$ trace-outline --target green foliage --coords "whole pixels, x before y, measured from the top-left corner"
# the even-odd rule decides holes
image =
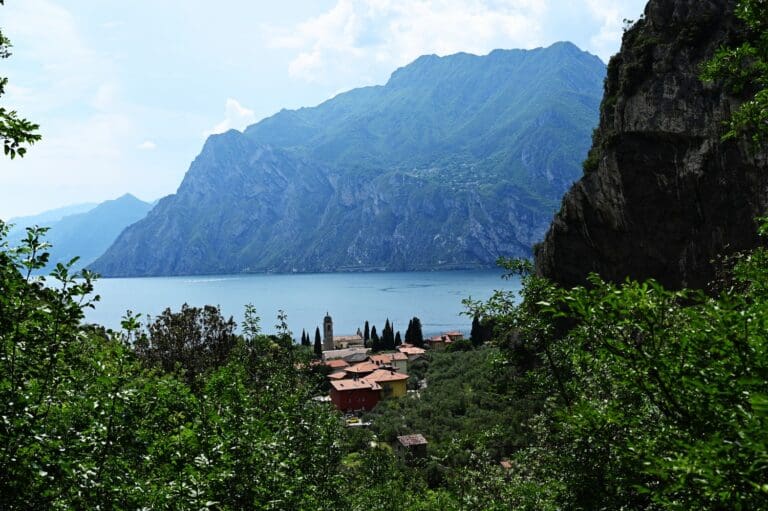
[[[148,335],[140,336],[135,343],[135,352],[142,361],[149,366],[158,368],[167,373],[176,373],[183,376],[188,384],[193,384],[199,376],[225,364],[236,343],[234,331],[236,326],[232,318],[224,320],[218,307],[208,306],[201,308],[193,307],[183,304],[181,309],[177,314],[167,308],[148,327]],[[247,307],[246,312],[246,335],[252,335],[254,331],[258,331],[258,319],[254,317],[255,312]]]
[[[520,376],[511,396],[538,395],[543,411],[527,421],[532,433],[528,444],[512,455],[513,463],[524,468],[524,478],[513,477],[512,484],[520,489],[532,481],[549,490],[544,507],[596,509],[762,509],[768,505],[768,494],[763,489],[768,473],[764,460],[768,447],[764,398],[768,393],[768,360],[766,326],[768,319],[768,253],[762,248],[742,256],[733,269],[731,284],[715,297],[692,291],[669,292],[655,282],[610,284],[592,276],[588,288],[560,289],[533,275],[526,276],[523,302],[501,293],[475,309],[497,320],[497,344],[503,348],[508,362]]]
[[[418,317],[414,317],[409,321],[409,325],[406,331],[405,338],[405,342],[413,345],[420,348],[424,348],[424,341],[420,319]]]
[[[39,129],[38,125],[18,116],[17,112],[0,106],[0,138],[3,142],[4,150],[4,155],[14,159],[17,155],[23,157],[28,149],[24,145],[30,145],[40,140],[41,136],[35,132]],[[0,30],[0,59],[8,58],[11,54],[10,50],[11,44],[8,38],[3,35]],[[8,79],[0,76],[0,97],[4,94]],[[1,1],[0,5],[4,5]]]
[[[725,138],[729,139],[741,135],[749,136],[755,148],[762,148],[768,138],[768,4],[763,0],[740,0],[735,13],[746,24],[741,43],[737,46],[720,48],[712,59],[704,67],[703,77],[707,80],[720,80],[734,94],[746,100],[733,114]]]

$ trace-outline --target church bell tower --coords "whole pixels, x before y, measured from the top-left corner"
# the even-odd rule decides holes
[[[324,326],[323,330],[324,334],[323,341],[323,350],[326,351],[332,350],[336,347],[334,346],[333,333],[333,324],[332,319],[328,313],[327,313],[324,319]]]

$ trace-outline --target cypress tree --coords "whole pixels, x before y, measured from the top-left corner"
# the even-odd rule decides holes
[[[370,333],[369,324],[368,320],[365,321],[364,330],[364,340],[366,343],[371,340],[370,339]]]
[[[370,336],[371,334],[371,346],[373,351],[376,352],[381,350],[381,344],[375,325],[371,328]]]
[[[301,346],[306,346],[308,347],[312,345],[311,344],[310,338],[308,333],[303,329],[302,332]]]
[[[394,349],[395,343],[393,330],[390,323],[387,318],[385,325],[382,335],[381,343],[384,350],[390,350]]]
[[[400,331],[397,331],[395,336],[395,340],[394,342],[396,348],[402,344],[401,334]]]
[[[316,327],[314,346],[314,351],[315,355],[318,359],[322,357],[322,343],[320,334],[319,327]]]
[[[485,341],[482,337],[482,329],[479,318],[479,315],[474,315],[471,330],[470,337],[472,344],[476,347],[481,345]]]
[[[412,320],[412,344],[417,347],[422,348],[424,347],[424,342],[421,323],[419,317],[414,317]]]
[[[412,332],[413,328],[413,322],[412,318],[409,322],[406,332],[405,337],[405,341],[408,345],[413,343],[413,336]]]

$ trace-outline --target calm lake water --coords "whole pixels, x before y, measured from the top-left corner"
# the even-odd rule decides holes
[[[302,328],[314,335],[315,327],[320,326],[327,311],[333,318],[335,335],[354,334],[368,320],[380,334],[387,317],[403,335],[411,317],[419,316],[426,336],[450,330],[459,330],[468,334],[472,319],[460,314],[466,310],[461,302],[465,298],[486,300],[496,289],[520,290],[519,279],[503,280],[501,270],[478,271],[417,272],[397,273],[354,273],[220,276],[107,279],[96,281],[96,292],[102,296],[95,309],[87,312],[87,320],[117,329],[126,310],[153,316],[157,315],[167,307],[177,311],[184,302],[194,306],[219,305],[226,316],[233,316],[240,325],[245,304],[254,303],[260,317],[263,331],[274,332],[278,308],[288,314],[288,323],[296,338],[300,337]]]

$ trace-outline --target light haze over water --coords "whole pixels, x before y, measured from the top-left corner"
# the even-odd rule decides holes
[[[233,316],[240,326],[245,304],[252,302],[261,318],[262,329],[268,333],[274,332],[278,308],[288,314],[288,325],[298,339],[305,328],[313,337],[315,327],[321,327],[326,311],[334,318],[334,335],[350,335],[362,328],[366,320],[381,333],[387,317],[404,336],[410,318],[417,316],[421,319],[424,335],[432,335],[449,330],[459,330],[469,335],[471,318],[460,313],[467,311],[461,302],[465,297],[485,301],[497,289],[520,290],[520,279],[502,280],[503,270],[499,270],[428,272],[378,273],[274,274],[108,279],[101,279],[96,282],[96,292],[102,297],[95,310],[86,311],[87,321],[118,329],[121,318],[129,308],[134,312],[154,317],[168,307],[177,312],[185,302],[192,306],[219,305],[226,317]]]

